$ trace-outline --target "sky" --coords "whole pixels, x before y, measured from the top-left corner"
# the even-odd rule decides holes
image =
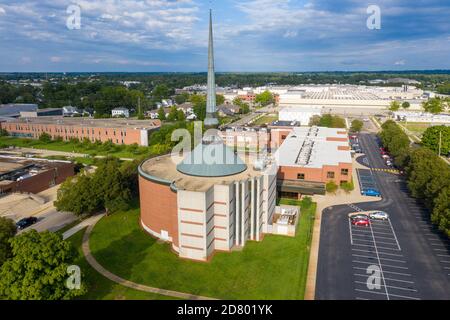
[[[205,72],[207,68],[208,10],[213,8],[216,68],[218,72],[281,72],[409,70],[450,69],[450,0],[444,0],[273,0],[85,0],[0,0],[0,72]],[[380,29],[369,29],[366,24],[373,12],[367,13],[368,5],[376,5],[380,10]],[[80,25],[75,24],[73,8],[79,8]]]

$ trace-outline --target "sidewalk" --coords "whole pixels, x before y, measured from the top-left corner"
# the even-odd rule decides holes
[[[92,225],[94,225],[105,215],[103,212],[102,214],[98,214],[90,217],[84,220],[80,223],[63,233],[63,239],[65,240],[78,232],[83,229]]]

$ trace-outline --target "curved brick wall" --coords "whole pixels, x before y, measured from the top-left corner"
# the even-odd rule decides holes
[[[167,231],[173,240],[173,246],[178,247],[178,221],[177,194],[171,190],[170,186],[151,181],[139,175],[139,184],[141,216],[141,222],[146,228],[150,229],[153,233],[161,234],[161,230]]]

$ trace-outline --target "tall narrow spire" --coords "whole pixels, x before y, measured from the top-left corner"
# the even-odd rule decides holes
[[[217,126],[219,122],[217,118],[216,93],[215,75],[214,66],[214,49],[213,38],[212,15],[212,11],[210,8],[209,25],[209,32],[208,55],[208,65],[207,88],[207,96],[206,117],[204,122],[205,126]]]

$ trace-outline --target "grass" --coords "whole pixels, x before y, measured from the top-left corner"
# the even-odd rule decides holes
[[[269,116],[263,116],[255,121],[254,120],[253,125],[258,126],[272,123],[273,122],[278,120],[278,116],[273,116],[267,115]]]
[[[103,218],[94,228],[90,241],[91,250],[97,261],[110,271],[128,280],[151,286],[222,299],[303,299],[305,289],[310,247],[312,225],[316,205],[305,201],[301,204],[302,210],[296,238],[266,234],[262,242],[249,241],[242,251],[216,253],[210,262],[198,262],[181,259],[171,250],[169,244],[160,243],[142,231],[138,223],[139,217],[139,208]],[[299,205],[299,201],[281,200],[281,203]]]
[[[137,154],[133,152],[127,151],[125,146],[116,146],[112,149],[104,149],[91,145],[90,147],[86,147],[79,143],[59,141],[43,142],[38,140],[6,136],[2,136],[0,139],[0,144],[4,147],[9,146],[13,146],[25,148],[31,148],[65,152],[87,154],[93,156],[113,156],[121,158],[128,158],[133,159],[142,156],[148,148],[141,147],[141,153]]]
[[[81,248],[82,240],[85,230],[82,230],[77,233],[68,239],[77,250],[78,254],[74,262],[74,264],[79,266],[82,271],[82,281],[86,283],[87,287],[87,292],[85,295],[78,298],[84,300],[151,300],[170,299],[168,297],[136,290],[122,286],[111,281],[101,275],[88,264],[83,255]]]
[[[426,130],[428,128],[434,124],[428,123],[421,123],[407,122],[409,123],[404,122],[400,122],[403,126],[413,133],[414,133],[420,137]]]

